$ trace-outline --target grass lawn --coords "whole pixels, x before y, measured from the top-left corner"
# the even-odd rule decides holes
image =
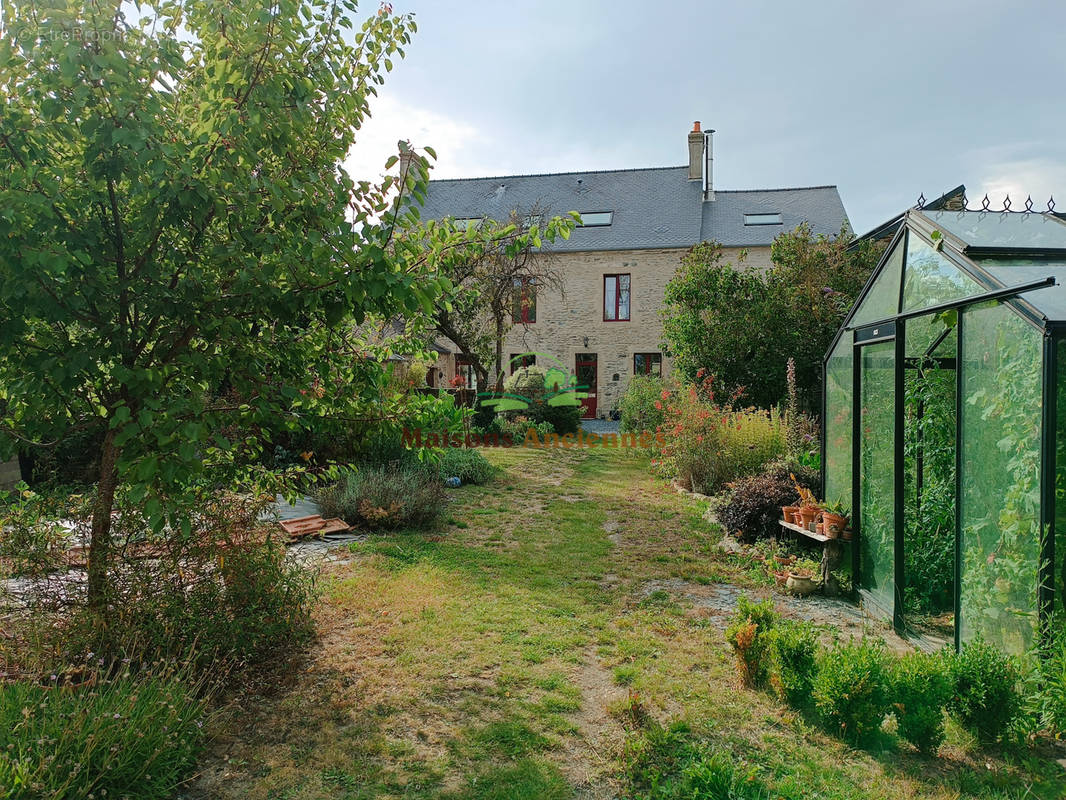
[[[436,532],[383,534],[353,548],[350,563],[333,566],[323,576],[319,645],[265,696],[241,696],[216,721],[213,751],[190,797],[310,800],[320,798],[608,798],[624,795],[636,721],[647,715],[663,723],[686,721],[699,741],[713,748],[776,798],[1066,797],[1062,768],[1050,761],[980,751],[963,732],[953,727],[938,759],[927,759],[887,732],[871,749],[854,750],[821,732],[766,694],[739,689],[719,618],[675,588],[729,582],[765,595],[766,583],[713,549],[719,532],[701,519],[701,506],[651,478],[646,459],[635,455],[594,452],[508,450],[488,454],[504,470],[492,484],[454,490],[447,520]]]

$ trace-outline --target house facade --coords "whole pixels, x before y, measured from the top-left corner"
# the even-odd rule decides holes
[[[835,235],[848,220],[835,186],[740,191],[715,189],[712,179],[712,132],[701,131],[698,121],[687,137],[689,163],[678,167],[581,172],[430,181],[423,217],[476,221],[486,218],[507,221],[514,213],[560,215],[576,210],[583,220],[567,241],[558,240],[540,257],[553,259],[552,270],[559,276],[561,287],[531,287],[524,302],[516,306],[514,323],[505,340],[504,357],[519,365],[525,353],[571,370],[589,396],[584,402],[585,418],[609,417],[633,374],[668,375],[672,360],[663,352],[661,313],[666,285],[677,269],[682,255],[700,241],[715,240],[723,246],[726,260],[735,262],[745,251],[747,268],[764,269],[770,266],[770,245],[776,236],[806,221],[815,234]],[[454,349],[438,362],[436,380],[448,380],[468,369]]]

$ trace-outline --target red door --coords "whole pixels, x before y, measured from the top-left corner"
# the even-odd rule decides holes
[[[588,395],[581,400],[582,410],[582,419],[595,419],[597,410],[597,387],[598,361],[596,353],[578,353],[575,357],[575,373],[578,391]]]

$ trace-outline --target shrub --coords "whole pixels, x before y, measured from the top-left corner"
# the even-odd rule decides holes
[[[439,477],[443,480],[449,477],[459,477],[463,484],[472,484],[481,485],[487,483],[497,471],[478,450],[469,448],[449,448],[443,452],[438,468]]]
[[[52,513],[45,498],[29,489],[25,482],[19,482],[8,506],[0,505],[0,577],[13,576],[38,577],[51,573],[65,564],[66,551],[71,543],[69,533],[51,519]],[[0,503],[4,499],[0,492]]]
[[[192,772],[204,741],[203,724],[206,702],[197,685],[183,670],[172,670],[155,673],[122,673],[114,677],[96,676],[92,684],[79,689],[59,686],[62,676],[47,677],[44,686],[23,682],[0,684],[0,798],[62,798],[121,797],[144,800],[169,797]]]
[[[735,409],[731,407],[732,399],[723,406],[715,397],[710,378],[699,384],[685,387],[671,393],[665,404],[665,420],[662,428],[667,442],[662,446],[661,461],[663,469],[693,491],[711,494],[741,477],[758,473],[767,463],[785,454],[785,430],[781,419],[775,410]]]
[[[916,652],[901,657],[893,666],[891,684],[892,705],[898,725],[899,734],[923,753],[934,754],[944,739],[944,711],[951,694],[951,681],[945,660],[941,655]]]
[[[573,381],[573,377],[563,375],[559,369],[545,370],[537,365],[519,368],[505,380],[504,387],[505,393],[524,397],[529,401],[529,407],[516,415],[529,418],[535,423],[548,423],[557,434],[576,433],[580,425],[580,405],[551,405],[551,395],[560,389],[565,389],[568,381]]]
[[[663,399],[664,384],[661,378],[642,375],[637,375],[632,377],[618,404],[618,408],[621,416],[620,427],[621,432],[640,432],[647,431],[654,432],[664,422]]]
[[[426,527],[435,522],[442,513],[445,501],[443,486],[437,474],[421,468],[367,467],[347,475],[339,482],[321,491],[316,498],[325,517],[340,517],[350,524],[356,524],[371,529],[393,529],[403,527]]]
[[[1024,708],[1027,722],[1031,728],[1041,731],[1051,737],[1060,739],[1066,736],[1066,631],[1063,626],[1066,621],[1058,615],[1049,627],[1050,637],[1042,651],[1033,654],[1034,668],[1027,674],[1024,696]]]
[[[511,420],[498,417],[498,429],[501,437],[508,437],[516,445],[520,445],[525,439],[531,429],[540,441],[556,432],[550,423],[544,422],[537,422],[525,416],[518,416]]]
[[[119,494],[112,529],[114,543],[112,576],[104,598],[106,623],[101,625],[100,612],[72,599],[68,582],[63,575],[38,583],[34,592],[23,596],[30,612],[16,630],[25,645],[27,666],[75,663],[78,656],[90,650],[107,659],[129,651],[140,659],[192,659],[198,668],[222,671],[259,662],[303,644],[314,633],[311,610],[316,595],[313,575],[287,558],[284,546],[270,538],[273,526],[262,523],[259,516],[275,495],[259,493],[257,499],[225,493],[202,492],[186,532],[164,530],[155,534],[143,515],[143,505]],[[84,534],[89,521],[85,518],[74,532],[76,537]]]
[[[808,703],[817,669],[818,635],[811,623],[784,621],[775,627],[771,642],[770,683],[779,698],[793,707],[802,707]]]
[[[972,732],[983,742],[994,741],[1005,733],[1019,709],[1020,699],[1017,688],[1018,674],[1013,660],[982,639],[977,639],[964,645],[961,651],[948,659],[952,693],[948,709],[961,725]]]
[[[733,649],[736,659],[737,671],[743,685],[747,687],[759,687],[766,684],[769,668],[771,633],[778,618],[772,600],[756,602],[744,596],[739,596],[737,603],[737,608],[726,631],[726,637]]]
[[[864,640],[858,643],[852,642],[839,645],[823,654],[811,693],[818,716],[828,730],[850,741],[859,742],[879,729],[888,710],[888,669],[886,655],[882,645]]]
[[[791,475],[795,475],[797,482],[809,488],[820,484],[817,473],[805,467],[791,466],[780,462],[770,466],[759,475],[742,478],[731,484],[731,493],[718,511],[718,520],[725,530],[744,541],[752,541],[758,538],[775,536],[779,531],[778,521],[781,517],[781,506],[794,504],[799,498]],[[817,494],[818,489],[811,489]]]
[[[108,598],[110,625],[101,628],[90,610],[79,614],[67,634],[67,645],[113,654],[121,649],[136,652],[141,659],[192,658],[202,670],[223,663],[228,669],[259,663],[304,644],[315,632],[311,612],[317,594],[313,575],[287,558],[285,546],[271,537],[272,529],[259,520],[265,504],[227,494],[204,496],[189,535],[146,540],[126,547]],[[118,526],[127,542],[132,541],[139,526],[136,510],[125,505]]]

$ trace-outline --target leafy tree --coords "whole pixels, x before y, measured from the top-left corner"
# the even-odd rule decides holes
[[[675,358],[675,366],[687,380],[695,380],[700,369],[715,375],[720,385],[731,391],[743,388],[745,401],[763,407],[775,406],[787,396],[786,367],[789,356],[795,358],[800,405],[815,410],[820,403],[821,363],[826,348],[877,262],[881,247],[871,242],[850,248],[854,237],[845,229],[836,237],[814,236],[806,224],[777,238],[770,249],[773,265],[765,274],[745,268],[743,252],[735,265],[724,260],[722,246],[715,242],[702,242],[683,255],[678,271],[666,287],[663,313],[665,348]]]
[[[242,447],[224,435],[283,416],[297,422],[325,415],[355,418],[372,412],[380,365],[345,351],[343,335],[366,316],[430,310],[450,285],[425,271],[429,262],[464,243],[447,231],[435,230],[414,245],[393,233],[414,223],[428,172],[421,156],[404,159],[401,172],[378,185],[355,180],[341,167],[378,85],[409,42],[415,22],[385,6],[356,29],[354,0],[281,0],[271,5],[252,0],[144,2],[133,19],[125,17],[125,5],[45,0],[3,6],[6,37],[0,43],[0,86],[5,108],[0,125],[0,450],[46,445],[83,429],[103,429],[89,556],[89,598],[97,612],[106,612],[115,490],[126,491],[158,528],[190,529],[186,500],[196,485],[223,479]]]
[[[474,226],[447,219],[434,223],[442,230],[466,234],[467,249],[449,251],[434,263],[437,274],[448,279],[455,291],[440,297],[434,308],[432,325],[434,332],[450,340],[473,367],[479,393],[488,391],[489,375],[494,374],[501,383],[506,371],[503,362],[503,342],[508,331],[516,324],[524,324],[520,310],[523,304],[530,308],[537,292],[549,287],[562,291],[562,279],[554,267],[549,245],[559,237],[568,238],[575,224],[575,219],[559,216],[548,219],[544,210],[535,208],[527,212],[513,211],[508,221],[483,220]]]

